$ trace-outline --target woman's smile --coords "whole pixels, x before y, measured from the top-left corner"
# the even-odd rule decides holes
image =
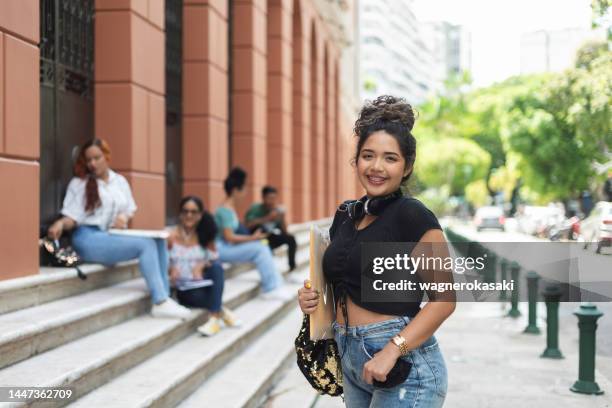
[[[371,175],[367,175],[366,177],[369,183],[375,186],[380,186],[384,184],[388,178],[380,176]]]

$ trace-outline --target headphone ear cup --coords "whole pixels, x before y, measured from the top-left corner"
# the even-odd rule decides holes
[[[364,203],[359,200],[355,202],[354,209],[354,220],[358,220],[364,217],[365,213],[364,208]]]
[[[347,210],[348,214],[351,219],[356,220],[361,219],[364,215],[364,206],[362,201],[358,200],[352,202],[347,205]]]

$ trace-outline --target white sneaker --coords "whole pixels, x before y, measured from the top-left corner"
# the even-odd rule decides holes
[[[178,304],[172,298],[168,298],[160,304],[153,305],[151,312],[153,317],[166,318],[178,318],[184,320],[188,319],[191,315],[191,310]]]
[[[279,287],[271,291],[265,292],[260,295],[262,299],[267,300],[279,300],[285,302],[289,301],[296,298],[296,294],[290,292],[283,286]]]
[[[221,330],[220,319],[216,317],[211,316],[206,323],[198,327],[197,331],[204,336],[212,336],[216,334]]]
[[[236,316],[234,312],[229,309],[225,307],[222,307],[222,320],[225,326],[228,327],[239,327],[242,325],[242,321]]]

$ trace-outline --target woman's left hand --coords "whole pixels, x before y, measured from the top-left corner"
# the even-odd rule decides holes
[[[199,262],[193,267],[192,272],[192,278],[196,280],[200,280],[203,279],[203,274],[205,266],[205,262]]]
[[[126,215],[122,214],[118,214],[113,223],[112,228],[124,229],[127,228],[128,224],[128,218]]]
[[[366,383],[371,384],[375,380],[383,382],[387,379],[387,375],[391,370],[400,356],[401,355],[398,347],[389,343],[384,348],[374,355],[372,359],[365,363],[362,372],[362,377]]]

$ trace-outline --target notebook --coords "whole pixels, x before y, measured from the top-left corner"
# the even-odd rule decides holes
[[[332,324],[335,319],[335,304],[332,286],[325,278],[322,267],[322,261],[323,255],[330,241],[328,229],[323,229],[316,226],[311,226],[310,233],[310,273],[309,278],[313,289],[319,290],[319,303],[315,311],[310,316],[310,339],[315,340],[334,338]]]

